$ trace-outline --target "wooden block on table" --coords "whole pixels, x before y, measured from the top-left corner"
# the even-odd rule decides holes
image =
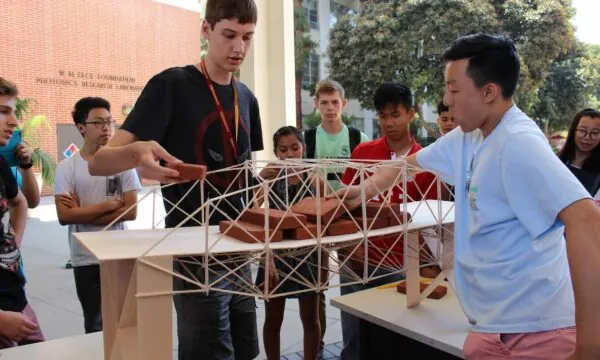
[[[329,236],[335,236],[339,235],[352,234],[361,231],[354,222],[353,220],[339,219],[329,225],[326,230],[326,234]]]
[[[345,210],[341,207],[340,201],[336,199],[318,199],[310,197],[301,200],[290,208],[295,213],[305,215],[309,222],[316,223],[319,216],[321,217],[321,222],[322,226],[326,226],[329,221],[333,219],[334,221],[340,217]],[[320,214],[317,214],[317,202],[320,201]]]
[[[388,218],[388,225],[386,226],[394,226],[401,225],[403,224],[404,214],[401,210],[397,215],[393,215],[389,217]],[[411,216],[408,212],[407,215],[407,221],[411,223]]]
[[[295,214],[290,211],[286,211],[275,209],[263,208],[253,209],[246,209],[242,214],[240,220],[249,223],[264,227],[265,223],[265,211],[269,220],[269,228],[273,229],[277,228],[283,230],[296,228],[301,226],[301,224],[307,222],[306,216],[301,214]]]
[[[367,217],[367,229],[374,230],[383,228],[388,227],[389,222],[387,218],[381,217],[374,218],[370,217]],[[363,229],[363,218],[361,217],[354,217],[354,220],[358,223],[359,229]]]
[[[174,164],[168,163],[164,165],[168,168],[178,171],[181,179],[190,180],[202,180],[206,177],[207,171],[207,167],[204,165],[178,163]]]
[[[380,217],[387,218],[391,216],[395,213],[400,212],[399,208],[399,204],[393,203],[367,202],[366,204],[365,215],[368,217]],[[363,216],[362,207],[359,207],[351,213],[355,216]]]
[[[310,223],[305,223],[306,229],[304,227],[300,227],[288,230],[287,230],[285,238],[288,238],[294,240],[300,240],[313,239],[317,237],[318,230],[316,224]]]
[[[447,287],[442,285],[438,285],[429,295],[428,298],[433,299],[440,299],[444,297],[447,293]],[[406,283],[405,281],[401,281],[397,286],[397,291],[401,293],[406,294]],[[423,282],[420,282],[420,292],[422,292],[427,288],[428,284]]]
[[[235,222],[226,220],[219,223],[219,229],[222,234],[226,235],[247,243],[266,242],[266,233],[264,227],[241,221]],[[274,230],[269,232],[270,240],[272,242],[279,242],[283,240],[283,234],[282,230]]]

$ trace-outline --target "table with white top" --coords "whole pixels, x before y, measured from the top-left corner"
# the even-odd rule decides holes
[[[173,277],[182,275],[172,273],[173,258],[189,256],[243,254],[256,253],[265,250],[265,243],[245,243],[219,233],[218,226],[203,227],[185,227],[174,229],[129,230],[75,233],[73,237],[98,258],[100,265],[102,289],[103,340],[105,359],[132,359],[169,358],[172,351],[172,311]],[[410,223],[369,231],[368,236],[379,236],[402,232],[412,233],[454,222],[453,202],[428,200],[400,205],[401,209],[413,216]],[[318,239],[276,242],[269,245],[270,249],[291,249],[312,246],[335,246],[360,241],[365,234],[358,233],[336,236],[326,236]]]
[[[461,308],[457,298],[448,284],[444,283],[448,288],[448,293],[441,299],[426,299],[417,306],[412,308],[407,308],[405,295],[397,292],[395,287],[382,289],[374,288],[330,299],[333,306],[360,319],[360,359],[374,359],[383,360],[400,358],[403,354],[414,353],[419,354],[419,359],[455,359],[464,358],[463,345],[470,328],[468,321]]]
[[[41,359],[50,360],[91,359],[166,359],[172,357],[172,263],[174,257],[190,255],[214,254],[251,253],[261,250],[265,244],[247,244],[220,234],[216,226],[169,229],[130,230],[74,234],[75,238],[96,256],[100,262],[102,290],[103,333],[99,333],[35,344],[2,351],[2,359]],[[429,299],[419,307],[408,310],[403,296],[388,290],[372,290],[375,297],[361,301],[362,292],[335,299],[332,303],[346,311],[360,313],[372,319],[378,318],[392,320],[390,324],[417,316],[420,307],[429,308]],[[401,231],[413,232],[454,222],[453,203],[428,201],[404,204],[402,208],[412,215],[412,221],[404,225],[369,231],[369,236],[378,236]],[[354,234],[322,237],[321,245],[332,245],[356,241],[363,235],[358,232]],[[315,239],[270,244],[272,249],[279,249],[312,246],[317,244]],[[447,304],[448,309],[460,310],[455,298],[451,296],[437,304]],[[453,334],[457,337],[450,348],[462,349],[462,340],[459,334]],[[361,302],[368,303],[378,307],[370,312]],[[382,309],[389,309],[383,314],[376,311]],[[436,316],[444,318],[439,310]],[[434,325],[440,332],[444,328]],[[466,325],[462,331],[466,335]]]
[[[69,337],[6,349],[0,351],[0,359],[5,360],[35,360],[39,359],[48,360],[104,360],[102,331],[95,333]]]

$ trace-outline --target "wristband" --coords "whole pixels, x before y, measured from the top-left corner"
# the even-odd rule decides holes
[[[21,164],[17,165],[20,166],[18,167],[25,170],[29,169],[33,166],[33,162],[30,162],[26,164]]]

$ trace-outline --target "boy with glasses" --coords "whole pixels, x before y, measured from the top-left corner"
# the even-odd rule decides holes
[[[122,215],[118,222],[112,225],[108,230],[121,230],[125,228],[124,221],[134,220],[136,216],[137,191],[142,188],[135,170],[128,170],[114,176],[93,176],[89,174],[87,161],[96,151],[108,143],[114,134],[115,122],[110,113],[110,103],[104,99],[95,97],[88,97],[77,101],[72,115],[74,122],[84,139],[84,147],[71,157],[61,161],[56,170],[55,190],[56,204],[59,221],[62,225],[68,225],[69,241],[77,294],[83,309],[85,333],[102,331],[100,280],[100,270],[96,258],[70,235],[75,232],[88,232],[101,230]]]

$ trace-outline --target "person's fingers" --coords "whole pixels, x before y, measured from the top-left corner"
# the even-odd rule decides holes
[[[180,183],[184,182],[189,181],[182,178],[178,171],[161,166],[157,164],[147,164],[140,167],[141,172],[141,176],[146,179],[158,181],[162,183]]]
[[[72,199],[65,197],[61,197],[60,200],[62,203],[68,206],[71,206],[73,202]]]
[[[160,181],[163,183],[174,184],[176,184],[188,182],[191,180],[187,179],[177,176],[179,177],[167,177]]]
[[[161,146],[156,143],[155,142],[155,146],[153,146],[152,151],[154,156],[158,158],[163,160],[168,163],[182,163],[182,161],[173,156],[169,153]]]
[[[31,155],[25,149],[21,149],[21,150],[16,151],[15,156],[22,161],[28,161],[31,157]]]
[[[348,209],[352,211],[353,210],[361,206],[362,202],[361,198],[359,197],[355,198],[350,200],[346,202],[346,207],[347,205]]]
[[[26,335],[31,335],[35,333],[37,330],[37,325],[31,320],[27,318],[22,318],[23,321],[21,325],[23,330],[28,334]]]
[[[148,175],[164,179],[169,178],[178,178],[181,176],[177,170],[161,166],[161,165],[154,161],[148,161],[141,165],[144,170]]]
[[[343,199],[347,191],[348,191],[347,188],[344,188],[340,189],[325,196],[327,197],[324,198],[329,199],[336,199],[338,198]]]

